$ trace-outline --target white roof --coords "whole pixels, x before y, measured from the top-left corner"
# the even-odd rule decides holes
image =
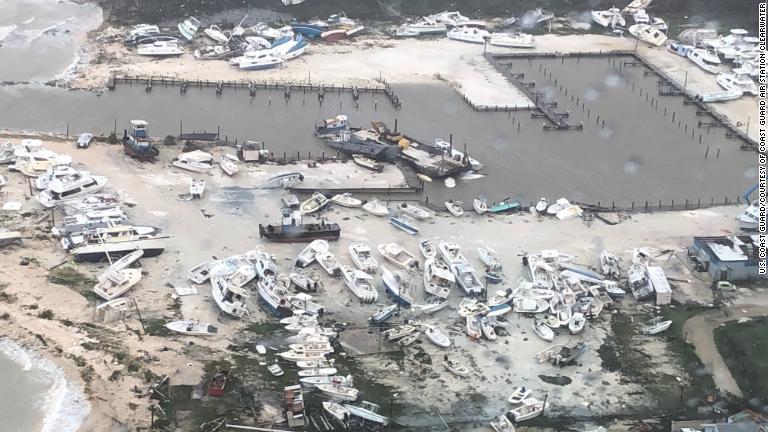
[[[748,258],[738,246],[744,243],[734,237],[734,241],[733,246],[725,245],[713,242],[707,242],[707,244],[720,261],[746,261]]]

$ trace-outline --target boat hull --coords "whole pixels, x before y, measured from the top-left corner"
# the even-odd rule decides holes
[[[340,235],[340,228],[338,224],[333,223],[331,224],[315,224],[293,225],[282,226],[268,225],[259,225],[259,233],[260,237],[265,238],[273,242],[293,243],[302,242],[309,242],[320,239],[334,241],[339,239]]]

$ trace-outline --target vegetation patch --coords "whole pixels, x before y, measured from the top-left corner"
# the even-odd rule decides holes
[[[17,299],[15,295],[5,292],[5,290],[8,286],[8,284],[6,283],[0,283],[0,302],[7,303],[15,303]]]
[[[714,329],[714,340],[719,351],[734,378],[747,399],[755,397],[764,397],[768,384],[768,364],[765,360],[768,356],[768,318],[764,317],[741,323],[733,321]]]
[[[47,279],[51,283],[65,286],[80,294],[88,300],[94,302],[95,302],[96,298],[93,288],[98,282],[94,279],[89,277],[79,272],[71,266],[63,266],[53,270],[48,274]]]
[[[48,320],[52,320],[54,317],[54,312],[49,309],[45,309],[38,314],[38,317],[44,319]]]

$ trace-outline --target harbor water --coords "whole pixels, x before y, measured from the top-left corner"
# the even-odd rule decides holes
[[[655,75],[644,75],[645,66],[617,68],[616,62],[603,57],[560,60],[518,60],[512,69],[525,71],[548,98],[559,103],[557,110],[570,112],[569,123],[585,125],[582,131],[543,131],[546,119],[532,117],[529,111],[501,112],[475,112],[449,85],[393,84],[403,106],[397,111],[383,94],[362,93],[356,103],[349,92],[327,91],[321,105],[316,92],[295,90],[287,100],[282,90],[259,90],[252,99],[246,89],[226,89],[218,96],[214,87],[191,87],[182,95],[177,87],[156,83],[148,93],[143,83],[118,85],[116,90],[99,94],[36,86],[13,86],[0,89],[0,128],[69,132],[70,136],[86,131],[104,135],[127,128],[131,119],[149,120],[151,136],[177,135],[182,125],[185,132],[221,129],[221,138],[262,141],[276,156],[331,156],[337,153],[312,135],[313,126],[323,119],[344,112],[354,126],[368,127],[371,121],[382,121],[404,133],[424,143],[452,136],[454,145],[486,165],[482,171],[459,179],[455,189],[446,189],[440,181],[427,184],[421,199],[440,204],[448,198],[463,201],[468,210],[473,197],[482,195],[491,203],[512,196],[526,205],[544,195],[552,200],[563,196],[573,201],[621,206],[677,203],[734,200],[753,183],[756,172],[752,155],[739,149],[739,140],[726,138],[724,128],[699,128],[695,105],[685,105],[679,96],[659,98]],[[653,104],[644,97],[653,94]],[[165,148],[161,151],[180,151],[175,148]]]
[[[33,431],[48,432],[75,432],[90,410],[89,406],[80,390],[65,380],[63,371],[49,361],[33,353],[28,352],[9,340],[0,338],[0,376],[3,377],[4,391],[0,392],[0,419],[3,425],[1,429],[8,432],[29,432]]]
[[[85,39],[86,33],[100,24],[102,19],[101,9],[92,4],[52,0],[0,0],[0,57],[2,61],[0,68],[0,83],[27,82],[42,82],[66,78],[80,62],[86,61],[79,46]]]

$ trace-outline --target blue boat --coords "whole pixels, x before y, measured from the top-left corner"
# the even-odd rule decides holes
[[[348,118],[345,114],[339,114],[333,118],[325,119],[322,125],[315,127],[315,135],[321,138],[331,136],[339,132],[344,131],[349,129]]]
[[[520,209],[520,203],[516,201],[509,198],[506,199],[497,204],[494,203],[493,205],[488,207],[487,211],[491,213],[502,213],[506,212],[513,211]]]
[[[410,307],[413,301],[413,297],[409,291],[408,281],[403,281],[397,272],[390,271],[387,267],[382,267],[382,275],[381,279],[387,293],[391,295],[396,302],[406,308]]]
[[[315,25],[307,23],[295,23],[291,25],[293,32],[304,36],[308,38],[313,39],[318,37],[327,29],[322,27]]]
[[[420,231],[413,223],[412,219],[404,215],[394,216],[389,219],[389,223],[401,230],[411,235],[415,235]]]

